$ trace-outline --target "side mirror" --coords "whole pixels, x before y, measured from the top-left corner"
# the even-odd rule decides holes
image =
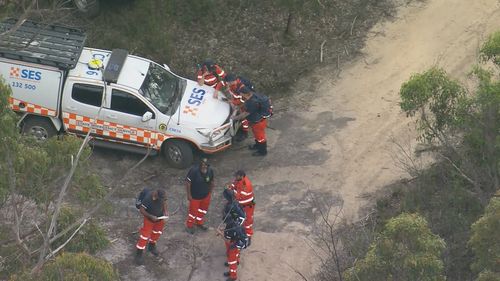
[[[164,64],[163,63],[163,67],[167,70],[170,71],[170,69],[168,65]]]
[[[146,111],[142,117],[142,122],[146,122],[152,119],[153,115],[154,114],[148,111],[147,112]]]

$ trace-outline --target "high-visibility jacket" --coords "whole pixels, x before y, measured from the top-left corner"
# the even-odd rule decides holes
[[[217,90],[221,90],[225,85],[224,78],[226,74],[222,68],[217,65],[214,65],[215,69],[215,73],[209,72],[209,74],[205,75],[203,83],[208,86],[210,86],[216,89]],[[206,70],[202,68],[202,69],[198,70],[197,75],[197,79],[199,80],[203,78],[203,72]]]
[[[240,180],[235,180],[231,185],[231,189],[234,191],[236,200],[238,201],[240,205],[245,206],[245,205],[254,204],[254,196],[252,184],[250,180],[249,180],[247,176],[245,176]]]

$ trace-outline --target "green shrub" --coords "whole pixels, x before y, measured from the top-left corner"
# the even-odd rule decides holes
[[[95,253],[100,250],[103,249],[109,245],[109,241],[104,230],[100,228],[97,224],[92,221],[88,221],[65,247],[64,250],[71,252],[87,252],[91,254]],[[65,207],[62,209],[57,222],[57,227],[60,232],[77,220],[77,216],[74,211],[69,208]],[[57,247],[69,238],[76,228],[71,231],[59,239],[55,247]]]
[[[371,245],[370,249],[364,258],[356,263],[350,270],[346,271],[346,280],[351,281],[363,280],[380,281],[394,280],[417,281],[431,281],[445,280],[443,273],[443,263],[440,257],[445,247],[445,242],[438,236],[432,233],[428,227],[426,220],[418,214],[410,214],[404,213],[388,221],[383,230]]]
[[[469,243],[476,257],[476,261],[473,263],[472,268],[475,272],[490,270],[497,273],[497,277],[500,272],[500,198],[494,196],[487,207],[483,216],[472,225],[472,234]]]
[[[57,257],[55,261],[50,263],[45,266],[41,275],[43,280],[60,280],[81,281],[88,280],[111,281],[118,280],[118,275],[111,264],[104,260],[96,258],[84,253],[64,253]]]
[[[480,50],[481,55],[484,60],[492,60],[495,64],[500,65],[500,58],[498,57],[500,54],[500,31],[498,31],[489,36],[488,40],[484,43]]]

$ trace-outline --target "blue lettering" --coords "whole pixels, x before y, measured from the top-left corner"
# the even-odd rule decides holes
[[[193,93],[201,93],[199,94],[204,95],[205,94],[205,90],[201,89],[193,88]]]
[[[22,68],[20,77],[24,79],[37,80],[41,80],[42,76],[41,78],[42,73],[39,71],[31,70],[27,69],[23,69]]]
[[[31,70],[30,69],[28,76],[28,78],[33,80],[34,78],[35,80],[35,71]]]
[[[21,69],[21,78],[28,78],[29,74],[29,71],[27,69],[23,69],[22,71]]]
[[[193,88],[192,92],[188,101],[189,104],[193,105],[200,106],[206,92],[205,90],[201,89]]]
[[[195,99],[189,99],[188,102],[189,104],[198,106],[201,105],[201,100]]]
[[[105,55],[101,54],[94,54],[91,56],[95,59],[98,59],[102,61],[104,61],[105,57]]]

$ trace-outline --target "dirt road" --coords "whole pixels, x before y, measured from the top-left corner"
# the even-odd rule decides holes
[[[387,185],[406,176],[396,165],[391,155],[393,149],[392,138],[401,143],[407,143],[414,139],[413,125],[400,111],[398,93],[400,85],[414,73],[423,71],[434,65],[440,66],[459,79],[464,77],[476,61],[478,48],[488,34],[500,29],[500,6],[497,0],[429,0],[401,8],[394,21],[381,23],[371,31],[362,55],[350,64],[343,66],[339,76],[336,66],[325,68],[299,82],[296,88],[303,89],[286,105],[290,110],[278,113],[271,123],[269,146],[270,154],[263,160],[248,157],[246,149],[236,147],[211,159],[221,184],[229,180],[231,173],[238,168],[245,169],[255,184],[257,197],[256,220],[256,231],[251,248],[243,252],[239,280],[249,281],[276,280],[304,280],[291,269],[296,269],[310,279],[319,263],[305,241],[311,237],[312,226],[318,215],[312,197],[326,199],[334,205],[344,204],[344,216],[349,219],[357,219],[360,208],[371,202],[363,195],[381,190]],[[116,214],[124,220],[107,223],[116,235],[115,243],[102,254],[116,264],[124,280],[188,280],[190,273],[192,281],[223,280],[224,244],[210,232],[196,234],[193,239],[183,232],[182,222],[185,214],[185,197],[181,183],[185,172],[161,168],[162,159],[150,159],[139,172],[157,176],[147,183],[155,187],[167,185],[172,209],[179,209],[170,222],[160,243],[164,249],[160,261],[150,258],[146,266],[138,267],[132,265],[131,254],[139,219],[130,202],[141,183],[129,183],[128,189],[119,195]],[[137,158],[133,156],[122,157],[109,152],[98,152],[96,160],[104,165],[111,158],[125,166]],[[220,220],[220,194],[216,194],[209,215],[209,225],[215,228]],[[113,175],[113,169],[103,169],[103,173]]]

